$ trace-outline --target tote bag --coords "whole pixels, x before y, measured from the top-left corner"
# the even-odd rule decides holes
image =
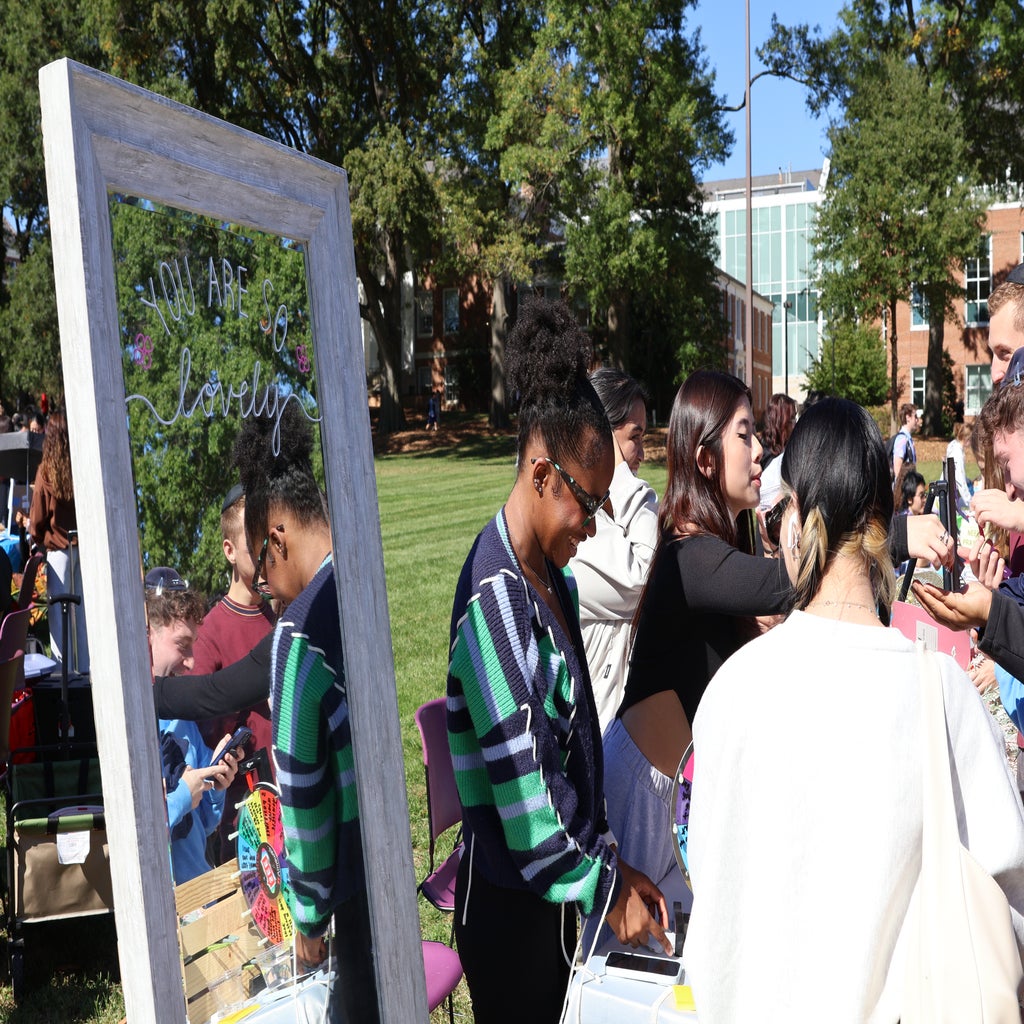
[[[942,681],[935,656],[919,647],[919,668],[923,731],[923,830],[921,870],[903,928],[906,954],[901,1017],[902,1024],[981,1024],[1019,1024],[1021,1019],[1017,996],[1023,973],[1008,903],[1000,887],[960,842],[952,787]]]

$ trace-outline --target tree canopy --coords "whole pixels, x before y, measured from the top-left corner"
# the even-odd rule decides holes
[[[0,39],[0,97],[14,117],[4,121],[2,185],[18,224],[23,259],[46,231],[35,78],[39,64],[65,54],[338,165],[350,172],[353,229],[363,313],[377,342],[383,377],[379,430],[402,426],[402,289],[411,271],[418,280],[474,276],[495,288],[495,313],[491,326],[492,415],[503,417],[501,358],[505,300],[517,284],[538,276],[569,281],[574,298],[590,303],[595,327],[611,360],[630,367],[634,353],[660,348],[650,365],[661,380],[665,363],[716,360],[721,326],[714,294],[713,239],[701,213],[700,172],[730,148],[699,37],[685,26],[692,0],[647,0],[629,5],[583,6],[562,1],[473,0],[454,7],[436,1],[308,3],[303,0],[192,0],[156,5],[135,0],[69,0],[53,17],[22,10],[4,22],[18,28]],[[15,331],[12,358],[30,368],[35,362]],[[0,390],[13,386],[0,365]]]
[[[884,55],[874,64],[861,64],[858,86],[848,97],[844,122],[830,129],[831,169],[814,236],[821,301],[830,321],[885,320],[890,347],[890,397],[894,418],[900,395],[896,321],[896,302],[909,302],[915,285],[925,292],[940,326],[944,315],[954,316],[953,300],[961,288],[955,275],[965,256],[976,250],[982,225],[982,207],[972,187],[974,180],[958,112],[915,64],[895,55]],[[936,416],[940,414],[941,387],[925,405]]]

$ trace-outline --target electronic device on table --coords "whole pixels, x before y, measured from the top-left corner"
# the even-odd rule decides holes
[[[683,971],[682,963],[678,959],[662,956],[621,951],[612,951],[607,954],[605,965],[606,974],[665,985],[674,985],[681,982]]]

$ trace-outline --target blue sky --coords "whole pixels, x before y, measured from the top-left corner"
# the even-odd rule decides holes
[[[806,89],[795,82],[767,77],[759,79],[752,88],[752,174],[767,174],[791,168],[795,171],[820,168],[827,149],[825,118],[815,120],[806,108]],[[700,28],[703,45],[711,66],[716,70],[716,90],[732,106],[742,101],[745,69],[745,0],[701,0],[689,14],[689,25]],[[751,0],[751,76],[763,68],[755,51],[770,35],[772,14],[776,12],[782,24],[818,24],[826,35],[838,24],[838,14],[844,0]],[[703,176],[706,181],[745,176],[745,112],[725,115],[736,139],[730,159],[709,169]]]

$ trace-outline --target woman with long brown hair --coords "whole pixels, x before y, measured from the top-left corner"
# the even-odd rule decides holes
[[[47,562],[47,591],[50,596],[59,594],[82,595],[80,569],[77,553],[77,523],[67,421],[63,412],[55,411],[50,416],[46,425],[41,461],[35,478],[30,513],[30,532],[35,545],[45,550]],[[89,656],[84,603],[68,605],[71,623],[67,636],[77,655],[71,664],[84,674],[89,672]],[[49,605],[48,614],[52,654],[56,660],[65,661],[71,652],[64,650],[64,611],[60,603]]]
[[[660,508],[658,548],[639,608],[629,675],[617,718],[604,734],[609,824],[626,859],[657,881],[675,864],[668,825],[672,779],[691,737],[691,724],[705,687],[722,662],[758,632],[757,616],[785,612],[792,590],[780,561],[756,556],[747,511],[759,504],[761,446],[756,438],[748,388],[732,374],[697,370],[681,386],[671,411],[667,441],[668,483]]]

